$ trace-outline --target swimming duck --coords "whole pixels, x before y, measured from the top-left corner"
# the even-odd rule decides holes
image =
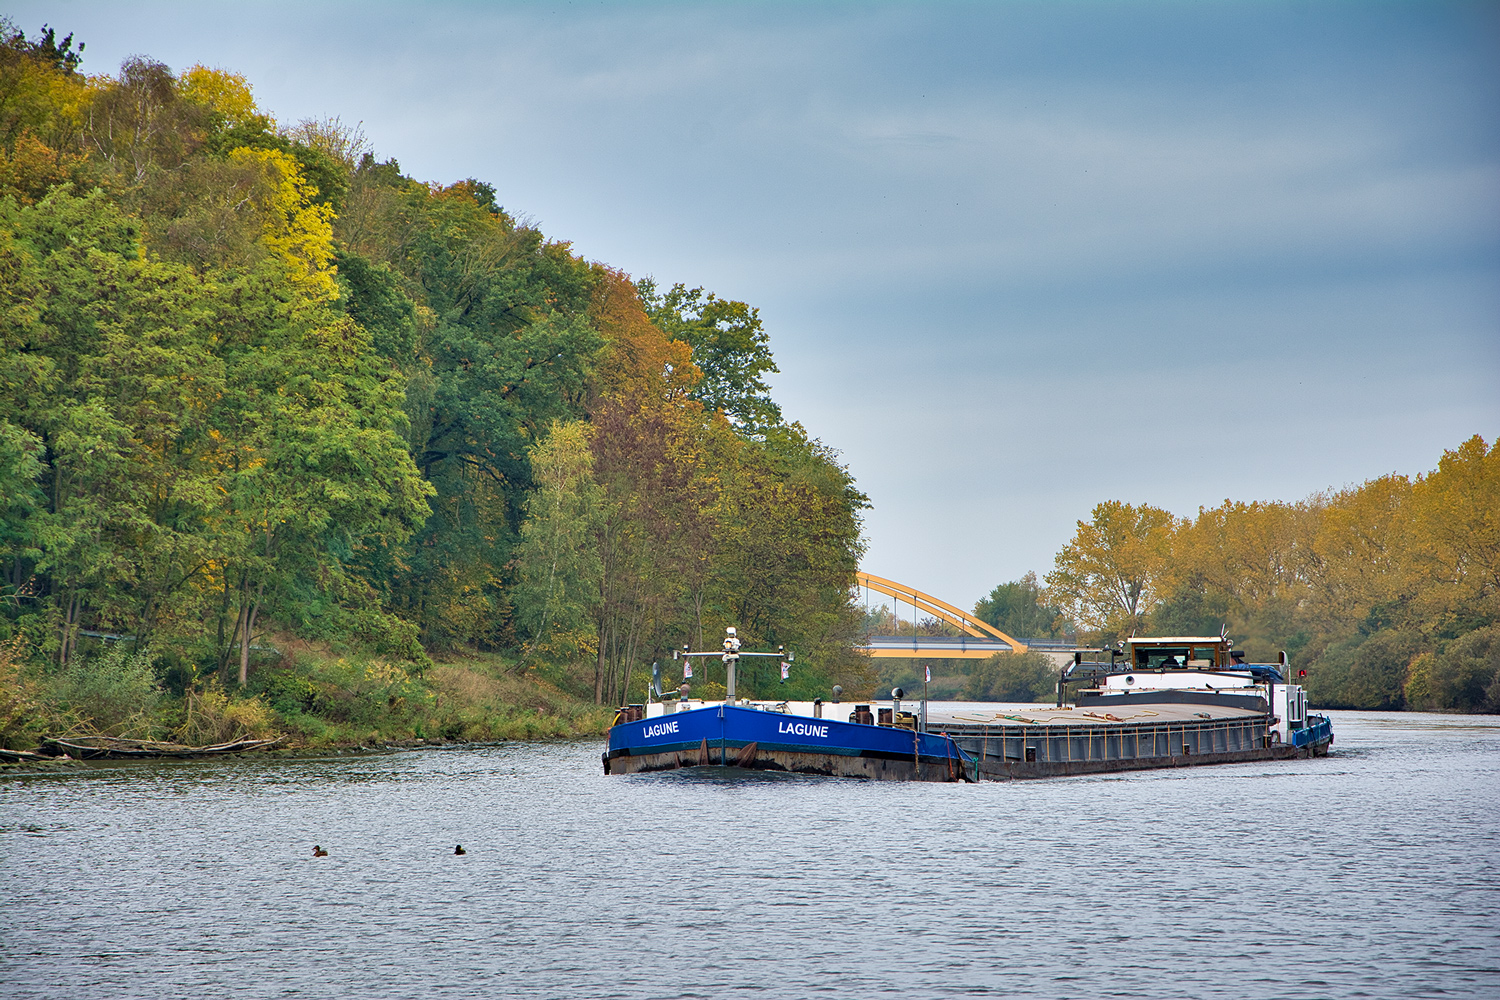
[[[315,844],[313,850],[313,857],[324,857],[328,856],[328,852],[319,845]]]
[[[454,854],[457,855],[464,855],[467,853],[461,844],[455,847]]]

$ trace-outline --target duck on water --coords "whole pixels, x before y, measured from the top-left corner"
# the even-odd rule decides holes
[[[674,698],[655,685],[647,703],[622,706],[611,727],[603,764],[606,775],[696,767],[733,767],[834,776],[900,780],[959,781],[997,780],[1326,755],[1334,739],[1328,718],[1309,713],[1304,688],[1291,682],[1285,653],[1276,664],[1247,663],[1228,637],[1132,637],[1115,649],[1078,651],[1059,675],[1056,705],[999,710],[919,701],[903,712],[904,691],[893,688],[891,702],[840,704],[841,689],[834,687],[831,702],[751,701],[736,697],[736,668],[741,657],[777,657],[786,666],[794,657],[782,647],[773,652],[744,652],[732,627],[719,651],[674,651],[674,659],[718,658],[726,665],[726,697],[721,701],[691,700],[686,683]]]

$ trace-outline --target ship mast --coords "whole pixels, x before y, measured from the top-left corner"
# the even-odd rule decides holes
[[[673,649],[673,660],[686,659],[697,657],[719,657],[726,666],[726,694],[725,703],[732,705],[737,704],[737,663],[741,657],[777,657],[789,663],[794,661],[794,653],[787,651],[785,645],[778,646],[776,652],[750,652],[741,650],[741,641],[734,626],[726,627],[726,634],[720,650],[708,651],[691,651],[689,646],[685,645],[681,650]]]

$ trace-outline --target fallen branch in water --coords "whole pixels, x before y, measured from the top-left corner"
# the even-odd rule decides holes
[[[267,739],[239,738],[225,743],[206,746],[191,746],[167,742],[98,736],[95,737],[50,738],[43,741],[40,749],[55,756],[67,755],[83,759],[113,759],[167,757],[190,757],[243,752],[268,748],[280,742],[283,738]]]

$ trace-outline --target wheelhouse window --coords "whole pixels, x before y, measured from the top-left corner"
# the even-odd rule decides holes
[[[1155,648],[1136,648],[1135,653],[1136,670],[1172,669],[1184,667],[1189,657],[1190,647],[1157,647]]]

